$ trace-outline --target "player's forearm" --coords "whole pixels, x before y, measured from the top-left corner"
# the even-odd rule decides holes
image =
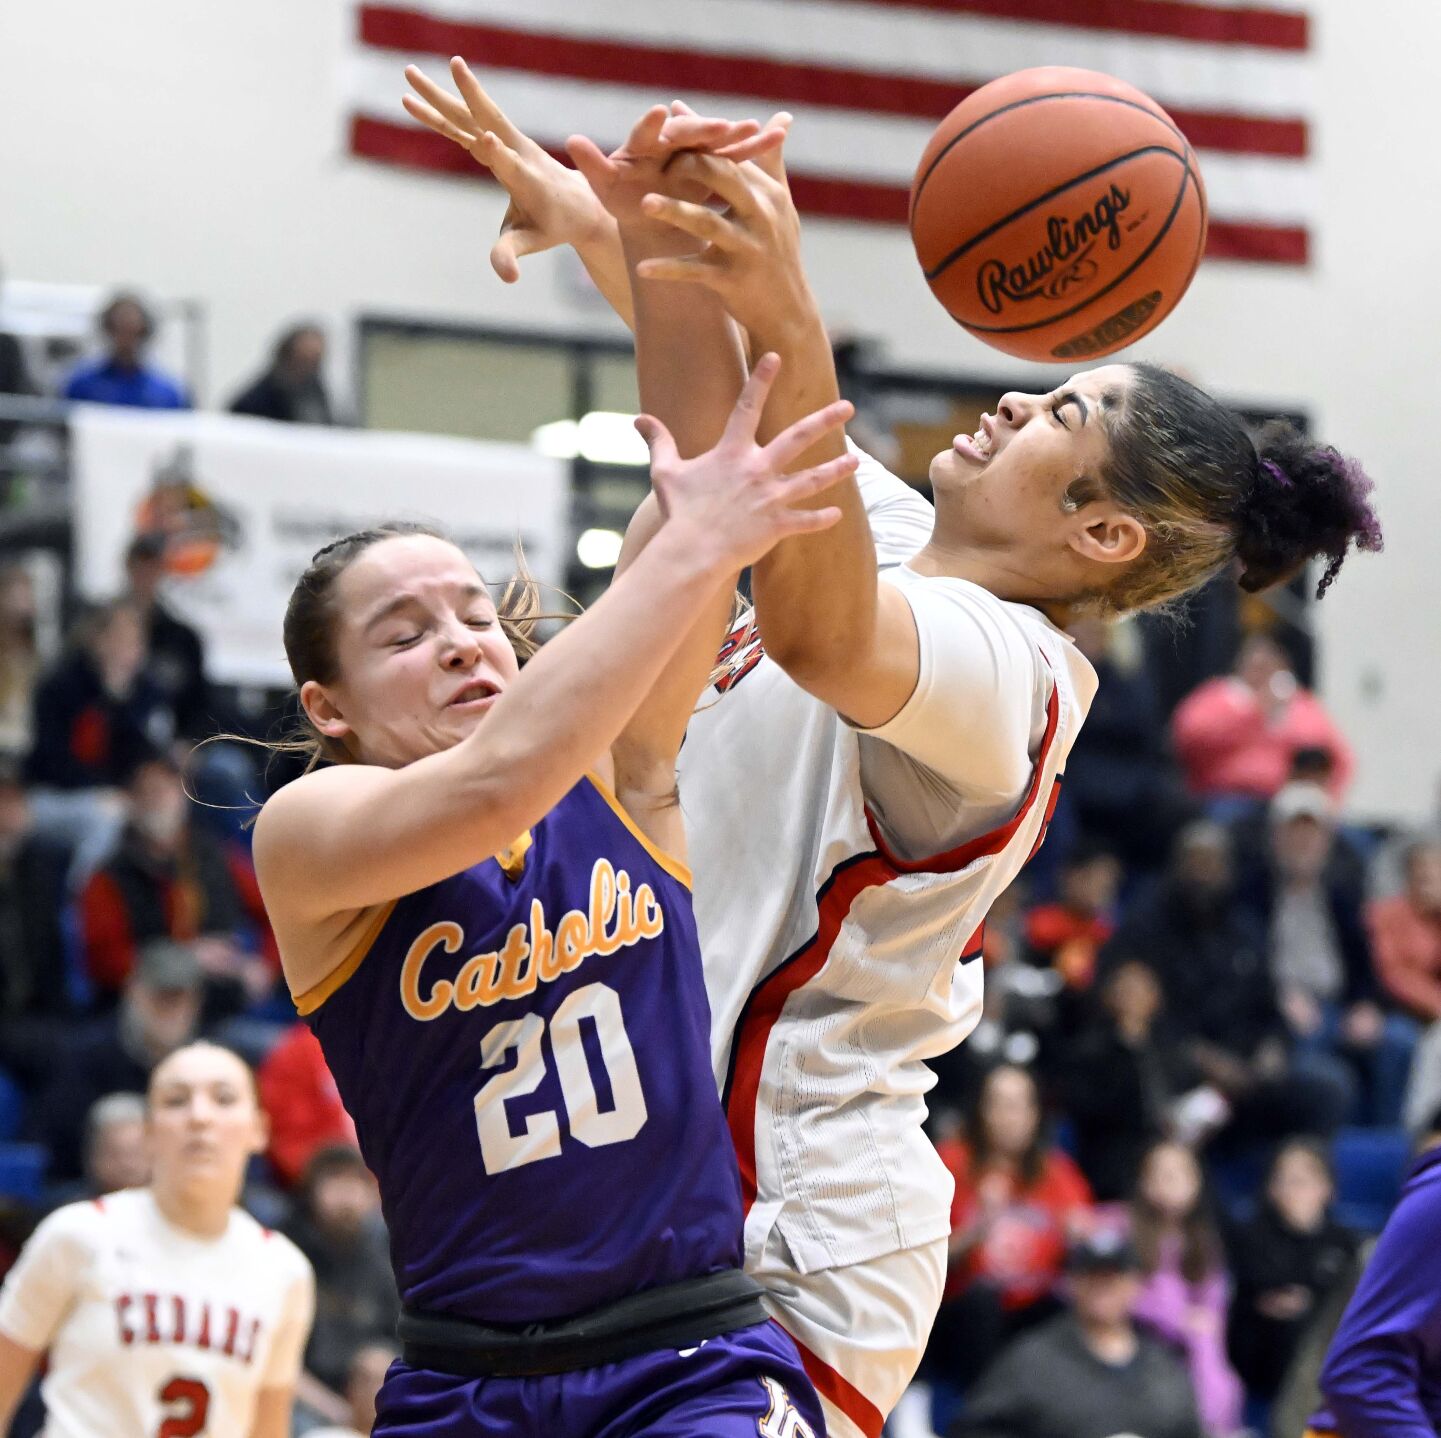
[[[605,223],[592,238],[575,244],[575,250],[588,274],[605,300],[631,330],[635,330],[635,316],[630,281],[618,229],[613,219],[607,215]]]
[[[739,331],[716,295],[696,289],[683,290],[674,283],[640,278],[634,269],[642,260],[685,252],[694,243],[664,226],[623,226],[619,234],[633,302],[638,387],[642,410],[660,419],[671,430],[683,458],[700,454],[717,442],[746,377],[745,359]],[[810,409],[792,416],[799,420]]]
[[[810,675],[853,661],[860,638],[875,632],[877,569],[874,542],[855,478],[850,475],[812,502],[814,506],[833,505],[842,509],[842,521],[822,533],[796,537],[780,543],[753,568],[753,584],[758,619],[768,654],[802,682]],[[751,333],[755,353],[773,350],[782,355],[783,367],[767,406],[762,433],[774,433],[839,395],[831,345],[819,313],[807,299],[807,308],[777,315],[774,324]],[[844,452],[844,436],[837,431],[800,460],[797,466],[812,465]]]

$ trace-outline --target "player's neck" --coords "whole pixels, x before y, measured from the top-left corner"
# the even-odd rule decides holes
[[[934,532],[932,538],[922,550],[908,561],[908,566],[922,575],[963,579],[985,589],[1002,600],[1027,604],[1041,611],[1057,626],[1064,628],[1073,616],[1073,606],[1041,596],[1036,580],[1013,557],[1002,552],[983,550],[961,543],[950,542]]]
[[[218,1193],[211,1187],[191,1189],[176,1185],[152,1185],[150,1191],[160,1213],[171,1225],[198,1238],[207,1239],[220,1237],[227,1230],[234,1199],[227,1193]]]

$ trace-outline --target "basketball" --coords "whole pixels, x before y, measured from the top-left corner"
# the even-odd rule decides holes
[[[1128,345],[1158,326],[1186,291],[1203,253],[1207,227],[1206,195],[1193,149],[1169,115],[1143,92],[1108,75],[1078,68],[1040,67],[1015,72],[983,86],[958,105],[934,132],[918,166],[911,190],[910,227],[916,252],[933,294],[965,330],[1005,353],[1041,362],[1094,359]]]

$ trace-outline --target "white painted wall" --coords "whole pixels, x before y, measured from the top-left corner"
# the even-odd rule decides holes
[[[567,330],[604,325],[549,256],[535,262],[521,287],[501,287],[483,260],[502,209],[496,191],[351,161],[343,154],[340,100],[348,16],[343,0],[246,0],[246,4],[150,0],[119,7],[88,0],[9,0],[0,7],[0,256],[10,274],[44,282],[133,283],[160,295],[197,297],[209,307],[209,402],[221,402],[255,366],[282,321],[305,314],[328,321],[339,339],[361,309]],[[1381,483],[1390,546],[1384,559],[1356,561],[1322,609],[1326,696],[1363,750],[1355,807],[1364,814],[1416,815],[1429,807],[1440,765],[1429,727],[1441,708],[1441,629],[1431,585],[1441,570],[1441,542],[1431,519],[1441,305],[1434,252],[1441,229],[1441,169],[1434,160],[1434,57],[1441,49],[1441,6],[1398,0],[1314,0],[1322,102],[1316,130],[1323,196],[1315,263],[1304,275],[1227,264],[1204,267],[1185,303],[1143,353],[1185,367],[1229,396],[1308,407],[1326,439],[1364,456]],[[902,234],[819,222],[810,226],[808,255],[817,289],[836,326],[882,337],[897,362],[1017,372],[957,331],[927,296]]]

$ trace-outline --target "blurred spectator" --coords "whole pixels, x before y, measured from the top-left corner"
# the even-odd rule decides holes
[[[261,1100],[270,1122],[269,1162],[285,1188],[292,1188],[317,1150],[341,1144],[356,1144],[355,1126],[342,1105],[333,1077],[325,1063],[319,1042],[304,1023],[296,1023],[259,1065],[257,1077]]]
[[[1035,1079],[1028,1070],[1004,1063],[991,1070],[982,1085],[967,1141],[943,1144],[940,1154],[955,1178],[947,1290],[926,1353],[929,1372],[966,1387],[1013,1336],[1056,1310],[1054,1290],[1062,1269],[1068,1238],[1080,1228],[1092,1199],[1084,1178],[1070,1158],[1048,1141]]]
[[[160,591],[166,572],[166,537],[157,531],[136,536],[126,553],[127,600],[136,607],[145,628],[148,675],[163,692],[174,716],[176,733],[195,743],[215,734],[214,703],[206,673],[204,646],[198,631],[175,616],[166,605]]]
[[[10,1065],[25,1047],[23,1028],[38,1018],[54,1018],[72,1011],[61,923],[70,850],[36,832],[28,796],[15,765],[0,760],[0,1027],[3,1061]],[[54,1035],[45,1035],[45,1048]]]
[[[84,1174],[81,1180],[52,1191],[48,1198],[52,1207],[103,1196],[126,1188],[142,1186],[149,1182],[151,1165],[146,1132],[146,1103],[141,1094],[120,1092],[104,1095],[92,1104],[85,1121],[83,1155]]]
[[[1073,639],[1098,672],[1100,686],[1068,761],[1062,803],[1072,808],[1080,832],[1096,839],[1122,858],[1129,870],[1151,871],[1162,863],[1173,833],[1194,805],[1186,797],[1168,750],[1168,735],[1148,667],[1127,653],[1121,626],[1086,616],[1068,626]]]
[[[1410,844],[1403,858],[1404,889],[1401,893],[1371,902],[1367,915],[1377,976],[1388,996],[1417,1020],[1428,1025],[1441,1020],[1441,841],[1429,839]]]
[[[1249,1393],[1268,1404],[1277,1397],[1302,1337],[1316,1312],[1335,1286],[1347,1280],[1358,1248],[1357,1237],[1333,1218],[1334,1181],[1325,1151],[1313,1141],[1295,1138],[1282,1146],[1271,1163],[1257,1215],[1236,1230],[1232,1242],[1232,1269],[1235,1287],[1228,1328],[1228,1352]]]
[[[1410,1020],[1381,1010],[1359,889],[1337,878],[1330,867],[1335,841],[1333,810],[1327,792],[1314,785],[1295,783],[1286,786],[1270,804],[1270,862],[1251,874],[1245,898],[1269,933],[1271,970],[1285,1019],[1300,1048],[1322,1053],[1339,1050],[1357,1070],[1364,1082],[1366,1121],[1389,1126],[1399,1121],[1416,1033]]]
[[[316,1316],[306,1354],[306,1369],[336,1392],[346,1385],[353,1354],[365,1343],[392,1337],[400,1304],[391,1272],[375,1183],[358,1152],[346,1144],[318,1150],[312,1157],[303,1176],[292,1218],[284,1230],[315,1267],[317,1286]]]
[[[1230,841],[1223,827],[1199,820],[1178,834],[1167,875],[1133,909],[1102,956],[1104,968],[1128,959],[1149,965],[1159,978],[1163,997],[1161,1036],[1175,1091],[1195,1095],[1186,1125],[1195,1135],[1229,1118],[1231,1140],[1245,1145],[1298,1132],[1329,1134],[1345,1119],[1355,1088],[1345,1065],[1323,1054],[1309,1054],[1300,1062],[1292,1055],[1267,964],[1263,932],[1236,906]]]
[[[1185,1358],[1204,1428],[1212,1435],[1231,1435],[1241,1426],[1243,1396],[1240,1382],[1227,1359],[1225,1345],[1229,1285],[1222,1242],[1208,1202],[1200,1163],[1195,1153],[1183,1144],[1168,1140],[1155,1144],[1144,1158],[1129,1214],[1130,1235],[1146,1278],[1133,1308],[1135,1319]]]
[[[35,1136],[48,1145],[52,1156],[51,1179],[62,1181],[80,1176],[85,1119],[98,1099],[118,1091],[144,1093],[152,1069],[171,1052],[197,1036],[200,1024],[203,976],[197,959],[188,947],[162,939],[144,946],[126,983],[117,1011],[77,1031],[64,1051],[55,1055],[52,1075],[33,1106],[29,1121]]]
[[[1162,1004],[1161,987],[1153,970],[1137,960],[1128,959],[1116,965],[1100,984],[1098,1018],[1072,1042],[1060,1065],[1059,1082],[1063,1110],[1075,1129],[1077,1161],[1099,1202],[1127,1198],[1133,1190],[1141,1159],[1152,1143],[1164,1135],[1174,1094],[1170,1070],[1160,1041],[1158,1021]]]
[[[326,1426],[307,1430],[305,1438],[369,1438],[376,1418],[376,1398],[391,1363],[399,1357],[399,1350],[391,1341],[377,1341],[364,1343],[353,1355],[344,1391],[349,1421],[345,1426]]]
[[[314,325],[302,324],[286,330],[277,342],[269,368],[234,399],[230,406],[231,412],[287,422],[329,425],[337,422],[321,373],[325,357],[326,343],[324,332]]]
[[[1057,901],[1033,907],[1026,916],[1025,936],[1030,962],[1056,969],[1069,989],[1075,991],[1088,989],[1095,974],[1097,955],[1114,931],[1113,913],[1123,872],[1115,855],[1098,843],[1082,840],[1061,861]]]
[[[103,404],[165,410],[190,409],[190,399],[179,382],[145,362],[145,352],[156,331],[156,321],[148,306],[135,294],[121,293],[112,298],[99,315],[99,325],[108,350],[101,358],[81,363],[66,380],[63,392],[66,399]]]
[[[189,942],[207,977],[213,1011],[234,1010],[272,990],[278,970],[278,956],[248,855],[239,846],[227,844],[192,822],[182,777],[174,763],[157,757],[138,765],[128,787],[125,823],[115,853],[85,881],[77,900],[87,972],[102,994],[118,993],[134,963],[138,945],[163,937]]]
[[[950,1438],[1114,1438],[1118,1435],[1141,1435],[1145,1438],[1200,1438],[1202,1430],[1190,1384],[1178,1361],[1158,1343],[1139,1332],[1131,1315],[1140,1291],[1137,1256],[1128,1241],[1104,1230],[1078,1243],[1069,1259],[1071,1309],[1015,1342],[994,1365],[968,1399]]]
[[[32,747],[25,767],[38,827],[78,848],[80,864],[89,867],[111,847],[124,819],[121,790],[137,765],[165,748],[173,736],[173,718],[162,694],[146,671],[146,652],[142,617],[132,604],[117,600],[90,613],[76,627],[70,647],[42,678],[35,692]]]
[[[0,394],[24,396],[32,396],[37,392],[18,341],[12,334],[0,333]],[[9,443],[20,426],[16,423],[0,421],[0,448]]]
[[[34,586],[29,575],[23,568],[0,568],[0,754],[23,758],[30,748],[33,695],[39,668],[35,629],[36,623]]]
[[[1323,749],[1334,757],[1331,795],[1338,800],[1343,797],[1355,766],[1350,748],[1318,698],[1300,686],[1281,647],[1265,636],[1254,636],[1243,643],[1233,675],[1206,680],[1176,708],[1172,723],[1173,744],[1192,792],[1205,797],[1240,797],[1269,801],[1288,780],[1296,750]]]

